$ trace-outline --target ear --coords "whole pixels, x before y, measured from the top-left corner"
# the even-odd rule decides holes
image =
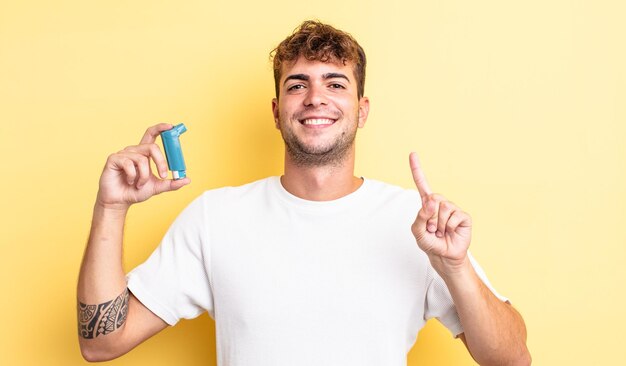
[[[279,129],[279,113],[278,102],[277,98],[273,98],[272,101],[272,112],[274,117],[275,125],[276,128]]]
[[[365,96],[360,98],[359,102],[358,117],[358,126],[359,128],[363,128],[367,120],[367,119],[369,112],[369,99]]]

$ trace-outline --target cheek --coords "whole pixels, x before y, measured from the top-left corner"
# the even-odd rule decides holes
[[[336,105],[341,109],[345,116],[346,115],[353,116],[357,116],[358,114],[359,107],[358,102],[356,104],[354,101],[350,100],[340,100],[342,101],[337,101]]]
[[[278,104],[278,110],[280,115],[284,115],[289,114],[289,113],[292,109],[293,101],[290,100],[290,98],[281,98],[280,102]]]
[[[278,115],[278,119],[277,124],[288,124],[294,117],[293,118],[293,113],[291,112],[286,108],[279,108]]]

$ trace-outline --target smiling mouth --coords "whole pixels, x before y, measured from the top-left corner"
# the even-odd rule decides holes
[[[299,120],[300,123],[304,125],[315,126],[327,125],[331,125],[336,121],[335,119],[323,118],[307,118],[309,119],[305,119]]]

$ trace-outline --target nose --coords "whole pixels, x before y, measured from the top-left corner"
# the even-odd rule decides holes
[[[316,107],[322,105],[327,105],[327,98],[325,94],[322,86],[318,86],[311,83],[307,91],[306,97],[303,101],[304,105],[307,106]]]

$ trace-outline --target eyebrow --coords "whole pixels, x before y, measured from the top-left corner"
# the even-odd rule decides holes
[[[293,74],[286,77],[286,78],[283,84],[284,85],[287,81],[292,80],[300,80],[307,81],[309,80],[309,76],[304,74]]]
[[[283,84],[284,85],[287,81],[292,80],[298,80],[307,81],[311,78],[308,75],[304,74],[293,74],[288,76],[287,76]],[[350,82],[349,78],[345,75],[341,73],[327,73],[322,75],[322,78],[325,79],[341,78],[345,79],[349,84]]]
[[[344,74],[340,73],[329,73],[322,75],[322,78],[325,79],[342,78],[349,82],[350,82],[349,78]]]

